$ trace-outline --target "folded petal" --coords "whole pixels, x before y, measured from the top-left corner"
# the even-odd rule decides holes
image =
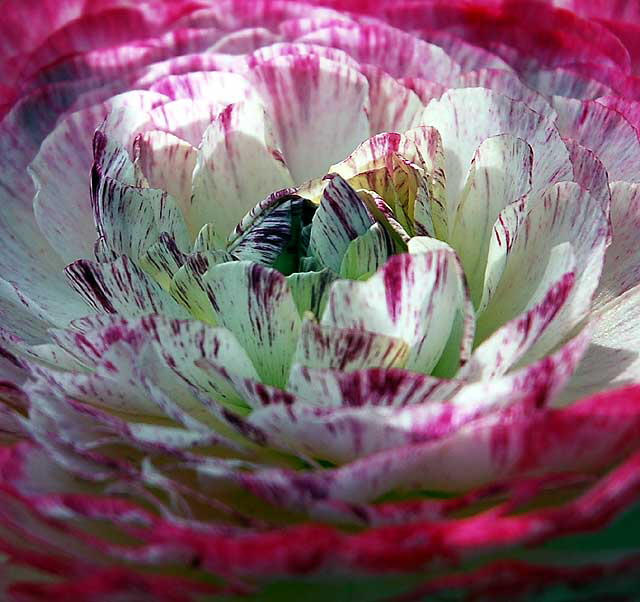
[[[132,318],[149,313],[162,313],[171,317],[184,318],[188,317],[188,313],[179,305],[157,284],[125,256],[121,257],[109,264],[80,260],[69,265],[65,271],[68,281],[76,292],[91,306],[96,310],[108,313],[121,313],[126,317]]]
[[[319,207],[313,216],[309,247],[314,256],[320,260],[321,264],[336,272],[340,272],[340,268],[345,254],[351,242],[368,231],[374,222],[365,205],[351,186],[338,175],[334,175],[324,189]]]
[[[482,88],[449,90],[438,100],[431,101],[424,113],[422,123],[436,128],[441,135],[445,156],[445,170],[447,181],[447,199],[449,216],[455,215],[464,184],[463,177],[470,165],[477,147],[487,138],[501,134],[508,134],[525,140],[532,148],[535,158],[532,171],[532,188],[534,192],[539,192],[551,184],[563,180],[572,174],[568,152],[554,124],[546,118],[535,112],[523,103]]]
[[[443,351],[451,332],[456,311],[462,304],[463,295],[454,257],[450,251],[440,250],[422,254],[408,254],[394,256],[373,276],[365,282],[339,281],[333,284],[321,324],[341,328],[353,328],[397,338],[406,342],[411,347],[406,369],[427,373],[434,367]]]
[[[479,147],[474,156],[453,222],[449,242],[457,252],[467,277],[472,297],[477,307],[482,296],[487,255],[493,226],[502,210],[508,205],[530,192],[533,160],[533,151],[525,140],[508,135],[487,138]]]
[[[561,312],[555,316],[553,326],[549,326],[532,353],[542,354],[565,336],[587,313],[601,272],[608,235],[608,226],[606,217],[599,205],[592,200],[590,195],[575,183],[563,182],[551,187],[531,209],[517,233],[513,241],[507,241],[508,245],[504,270],[491,301],[479,318],[478,329],[480,341],[505,321],[530,307],[545,296],[552,283],[568,271],[575,271],[576,279],[570,296]],[[536,257],[537,261],[531,264],[530,257]]]

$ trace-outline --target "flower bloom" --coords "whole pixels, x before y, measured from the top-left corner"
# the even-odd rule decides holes
[[[639,14],[635,3],[407,0],[403,2],[250,0],[140,1],[8,0],[2,5],[0,115],[0,428],[0,538],[2,599],[177,602],[261,593],[279,600],[313,591],[326,600],[346,591],[352,600],[421,599],[452,591],[475,599],[510,600],[583,584],[606,595],[637,591],[640,549],[623,531],[640,491],[640,278],[640,145]]]

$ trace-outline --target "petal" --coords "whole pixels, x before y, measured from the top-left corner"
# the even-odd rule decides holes
[[[364,234],[373,225],[373,221],[364,204],[353,189],[338,175],[333,175],[324,190],[320,205],[313,217],[309,247],[314,256],[318,258],[322,264],[336,272],[340,271],[343,258],[351,241]]]
[[[499,214],[505,207],[528,193],[531,187],[531,178],[533,159],[533,152],[527,141],[508,135],[502,135],[486,139],[479,147],[474,156],[460,200],[451,230],[450,243],[457,252],[467,276],[472,297],[477,307],[482,296],[487,255],[493,226]]]
[[[250,262],[239,261],[221,264],[210,268],[203,278],[217,322],[232,332],[250,357],[260,377],[268,384],[281,386],[285,384],[300,329],[300,319],[285,278],[278,272]]]
[[[424,107],[419,97],[414,92],[380,69],[371,65],[366,65],[361,68],[369,83],[369,99],[370,111],[369,115],[370,129],[370,134],[374,135],[381,132],[403,132],[419,124]]]
[[[273,128],[262,105],[254,103],[232,104],[221,113],[205,132],[193,175],[193,195],[187,218],[190,231],[198,231],[203,224],[212,223],[219,247],[224,248],[226,239],[243,216],[261,200],[274,191],[292,186],[293,182],[280,152],[277,148]]]
[[[346,372],[368,368],[381,367],[386,368],[403,367],[407,360],[409,349],[407,343],[400,339],[357,329],[338,328],[305,320],[302,325],[297,347],[292,364],[315,369],[334,369]]]
[[[149,87],[150,91],[162,94],[172,100],[185,99],[200,101],[204,100],[211,105],[224,106],[241,102],[252,97],[251,85],[239,74],[222,71],[208,70],[210,71],[195,71],[182,74],[172,74],[159,79]]]
[[[637,229],[640,225],[640,185],[623,182],[612,182],[611,187],[611,211],[610,215],[612,232],[612,241],[606,252],[603,271],[596,295],[595,304],[599,307],[618,297],[623,293],[640,283],[640,257],[637,242]]]
[[[552,119],[556,117],[550,103],[539,93],[525,85],[517,74],[510,71],[488,68],[462,74],[456,81],[453,87],[458,88],[485,88],[515,100],[519,100],[541,115]]]
[[[290,392],[307,403],[323,407],[341,407],[386,406],[401,407],[431,401],[439,401],[447,399],[462,386],[462,382],[458,381],[440,379],[387,366],[375,367],[346,371],[339,365],[317,368],[294,363],[287,386]]]
[[[387,26],[376,23],[349,26],[347,23],[321,29],[303,36],[299,41],[323,45],[344,50],[361,64],[375,64],[395,78],[413,76],[433,80],[439,83],[447,83],[458,75],[460,68],[441,48]]]
[[[618,180],[637,181],[640,177],[640,143],[636,131],[622,115],[594,101],[582,101],[554,96],[551,103],[558,115],[556,123],[563,137],[571,138],[595,153],[607,170],[611,181]]]
[[[370,276],[383,266],[391,254],[391,242],[384,228],[378,223],[374,223],[367,231],[350,242],[345,252],[340,268],[340,277],[348,279],[361,279]]]
[[[600,304],[590,316],[592,343],[566,389],[559,400],[557,405],[565,405],[586,395],[637,382],[640,371],[640,348],[637,335],[640,318],[640,288],[636,286]]]
[[[467,424],[510,407],[542,406],[566,382],[585,347],[586,340],[582,339],[568,345],[559,353],[508,377],[463,386],[459,383],[422,382],[419,376],[415,375],[411,395],[404,399],[405,405],[392,400],[392,408],[367,402],[359,406],[354,398],[342,406],[329,396],[336,390],[325,390],[321,399],[331,400],[329,404],[316,400],[311,408],[306,401],[293,400],[286,404],[270,404],[252,412],[248,419],[249,423],[260,429],[276,447],[339,463],[347,462],[386,450],[392,450],[453,436]],[[426,396],[421,399],[416,396],[418,386],[427,384]],[[308,378],[319,374],[317,370],[304,374]],[[348,381],[343,378],[340,383],[359,382],[353,378]],[[453,394],[447,402],[442,395]]]
[[[611,88],[597,80],[565,67],[557,67],[553,69],[541,69],[527,75],[526,80],[527,84],[547,96],[555,95],[564,97],[580,99],[595,99],[612,93]]]
[[[507,252],[504,271],[490,303],[479,319],[478,326],[479,340],[484,338],[504,321],[531,307],[538,299],[542,299],[557,278],[568,271],[575,271],[576,279],[570,298],[531,353],[542,354],[553,346],[587,314],[601,272],[608,232],[607,220],[599,205],[592,200],[589,194],[575,183],[563,182],[551,187],[532,208],[518,231]],[[532,265],[530,257],[536,257],[537,261]]]
[[[573,140],[564,140],[569,150],[574,173],[574,180],[583,188],[588,190],[593,199],[597,201],[602,208],[605,215],[609,216],[610,211],[611,195],[609,187],[609,180],[607,172],[604,166],[600,160],[593,152],[579,144]]]
[[[630,394],[624,390],[592,397],[567,408],[523,413],[521,407],[510,405],[485,417],[462,424],[461,428],[430,441],[389,449],[357,460],[337,469],[296,479],[284,471],[265,471],[245,476],[245,482],[261,495],[292,507],[311,507],[323,498],[357,503],[374,499],[391,490],[422,489],[456,492],[510,478],[522,478],[528,475],[557,474],[562,472],[603,470],[609,464],[637,448],[636,438],[639,426],[637,391]],[[308,487],[316,487],[314,498],[303,496]]]
[[[463,187],[463,176],[471,162],[476,149],[486,139],[494,135],[509,134],[524,140],[532,147],[535,158],[532,174],[532,187],[534,192],[538,192],[555,182],[564,179],[572,174],[568,152],[554,124],[522,103],[482,88],[449,90],[441,99],[432,101],[425,110],[422,120],[423,124],[435,127],[440,133],[445,154],[445,170],[447,181],[447,199],[449,216],[455,215]]]
[[[258,62],[246,75],[267,107],[267,111],[274,121],[275,130],[293,179],[298,184],[310,179],[323,176],[331,165],[347,156],[355,147],[369,136],[369,122],[367,116],[368,85],[364,76],[350,67],[315,55],[302,56],[280,56],[264,62]],[[270,189],[284,188],[288,184]]]
[[[153,333],[155,349],[173,373],[177,374],[183,381],[221,402],[243,403],[233,388],[232,381],[227,374],[233,374],[233,379],[246,378],[255,380],[259,378],[245,351],[230,332],[222,328],[213,328],[196,321],[167,320],[158,316],[153,318]],[[202,360],[225,369],[217,373],[210,370],[205,372],[198,364]]]
[[[327,301],[331,283],[336,279],[335,274],[327,269],[316,272],[298,272],[287,276],[287,283],[301,318],[308,312],[312,312],[317,317],[322,316]]]
[[[168,233],[174,240],[178,248],[184,251],[189,249],[189,238],[182,214],[176,200],[163,190],[129,186],[109,177],[103,177],[94,195],[94,210],[96,214],[97,229],[106,246],[118,255],[126,255],[136,261],[148,251],[151,246],[159,240],[161,233]]]
[[[162,131],[176,137],[197,149],[202,140],[202,137],[206,129],[226,106],[223,104],[209,103],[205,100],[186,98],[166,102],[150,110],[148,115],[155,129],[150,131]]]
[[[96,310],[108,313],[121,313],[127,317],[135,317],[149,313],[162,313],[171,317],[184,318],[188,317],[188,313],[179,305],[157,284],[131,262],[125,255],[109,264],[100,264],[84,260],[80,260],[69,265],[65,270],[68,280],[75,291]]]
[[[192,176],[197,161],[197,151],[191,144],[169,133],[157,130],[145,131],[134,140],[134,157],[150,186],[168,192],[177,202],[183,214],[187,213],[190,203]],[[192,233],[193,238],[197,233]]]
[[[219,263],[231,261],[231,257],[225,252],[221,251],[213,252],[196,252],[189,256],[183,266],[174,274],[169,290],[171,296],[187,309],[192,316],[208,324],[216,324],[216,319],[206,289],[203,277],[209,268]]]
[[[392,257],[381,270],[365,282],[339,281],[333,284],[328,304],[321,321],[323,325],[351,329],[355,328],[404,340],[411,347],[406,369],[427,373],[435,366],[447,343],[458,307],[462,305],[462,285],[455,267],[455,259],[450,251],[433,251],[435,252],[413,255],[405,254]]]
[[[159,237],[158,241],[153,244],[148,248],[143,256],[139,258],[137,262],[140,267],[166,290],[169,290],[174,276],[180,268],[186,262],[187,256],[178,247],[174,239],[167,232],[162,232]]]
[[[74,113],[59,124],[43,142],[38,153],[30,167],[36,190],[34,201],[34,213],[41,232],[61,257],[68,262],[80,258],[92,258],[96,234],[88,191],[89,176],[92,160],[91,142],[94,130],[104,117],[104,107]]]
[[[501,211],[493,227],[493,234],[490,238],[486,268],[484,275],[484,284],[481,301],[478,306],[477,310],[479,317],[486,308],[494,295],[505,268],[507,259],[517,235],[524,223],[527,216],[527,203],[528,199],[524,197],[510,204]]]
[[[548,291],[543,299],[526,312],[514,318],[494,332],[475,349],[469,362],[465,367],[464,373],[467,378],[485,378],[489,379],[504,374],[515,365],[528,350],[542,335],[567,300],[575,281],[575,273],[571,271],[566,273],[549,287]]]
[[[435,30],[430,32],[424,32],[424,39],[440,47],[460,66],[462,73],[465,73],[482,69],[494,69],[509,72],[510,68],[506,62],[496,55],[481,47],[468,43],[462,38],[457,36],[452,32]]]
[[[292,189],[286,189],[272,194],[256,206],[247,214],[229,237],[228,252],[238,259],[256,262],[270,267],[278,260],[281,271],[290,271],[283,267],[288,251],[289,246],[294,246],[297,242],[297,233],[305,207],[305,200],[292,193]],[[291,269],[297,269],[297,258],[294,250],[291,254]]]

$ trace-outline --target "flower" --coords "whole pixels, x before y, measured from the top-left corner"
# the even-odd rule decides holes
[[[640,164],[637,7],[576,0],[558,8],[549,2],[329,1],[318,4],[283,0],[6,2],[2,24],[0,275],[1,521],[4,596],[11,600],[203,600],[218,596],[346,596],[351,600],[416,599],[452,592],[476,599],[512,600],[582,583],[608,596],[636,591],[640,556],[631,512],[640,488],[639,294]]]

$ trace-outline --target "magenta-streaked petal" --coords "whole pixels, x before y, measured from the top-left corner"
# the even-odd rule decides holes
[[[347,23],[321,29],[301,37],[298,41],[323,45],[344,50],[360,63],[377,65],[393,77],[419,77],[446,84],[459,74],[461,68],[439,47],[381,24],[349,25]]]
[[[182,212],[186,214],[190,204],[192,177],[197,158],[197,150],[185,140],[165,131],[152,130],[143,133],[137,137],[134,143],[134,159],[138,164],[151,188],[163,189],[176,199]]]
[[[92,144],[93,132],[105,116],[103,106],[94,109],[75,113],[66,118],[44,141],[30,168],[36,190],[34,201],[34,214],[41,232],[63,260],[69,262],[79,258],[92,258],[96,234],[88,191],[88,176],[92,161]]]
[[[410,346],[406,369],[427,373],[435,366],[445,348],[453,327],[456,313],[463,304],[464,294],[454,255],[445,249],[419,254],[407,254],[394,256],[373,276],[365,282],[339,281],[332,285],[327,306],[321,320],[321,324],[346,329],[354,328],[401,339]]]
[[[323,499],[334,499],[352,502],[361,502],[373,499],[388,491],[399,488],[457,491],[514,478],[566,472],[600,470],[637,448],[637,438],[640,421],[637,390],[611,392],[589,398],[566,408],[524,412],[521,405],[510,406],[464,425],[449,435],[424,443],[411,444],[377,453],[332,470],[300,477],[284,471],[267,470],[242,477],[245,484],[268,499],[293,507],[310,506]],[[306,498],[305,493],[312,484],[316,489],[315,499]]]
[[[623,293],[640,283],[640,253],[637,242],[637,233],[640,226],[640,184],[634,184],[626,182],[611,182],[611,195],[610,216],[612,232],[612,242],[606,251],[603,271],[596,294],[595,304],[599,307],[618,297]]]
[[[298,184],[310,179],[323,176],[331,165],[346,157],[357,145],[369,137],[368,102],[368,87],[366,78],[359,72],[345,64],[332,61],[316,55],[299,56],[283,55],[251,66],[246,76],[252,84],[256,93],[260,96],[274,122],[275,131],[294,181]]]
[[[636,130],[640,130],[640,101],[612,95],[596,99],[596,102],[621,114]]]
[[[183,99],[198,100],[204,100],[213,105],[226,105],[233,104],[254,98],[250,85],[241,75],[222,71],[197,71],[193,72],[175,75],[169,75],[156,81],[149,87],[150,91],[162,94],[173,100]]]
[[[339,49],[310,43],[289,43],[285,42],[275,44],[258,49],[250,55],[245,58],[244,63],[240,69],[240,73],[245,73],[249,70],[258,65],[268,62],[277,57],[320,57],[334,62],[341,63],[356,70],[360,69],[360,63],[352,58],[349,54]],[[309,21],[297,20],[281,24],[281,28],[284,32],[286,37],[289,24],[295,28]]]
[[[623,292],[619,292],[605,301],[604,297],[590,316],[592,343],[559,401],[561,405],[590,394],[600,391],[637,382],[640,375],[640,347],[638,343],[637,330],[640,323],[640,288],[636,286]]]
[[[571,98],[588,100],[611,94],[613,89],[599,81],[568,67],[557,67],[553,69],[542,69],[531,73],[526,76],[527,84],[546,96],[561,96]]]
[[[544,297],[524,313],[514,318],[495,331],[476,348],[465,368],[465,376],[473,378],[493,378],[503,374],[513,367],[540,338],[563,307],[569,296],[576,278],[575,273],[571,271],[562,275],[556,282],[552,283]]]
[[[424,113],[422,123],[436,128],[441,135],[445,156],[445,169],[447,185],[447,200],[449,217],[455,214],[464,183],[463,178],[479,145],[487,138],[501,134],[509,134],[527,141],[533,150],[535,157],[532,173],[532,190],[538,193],[555,182],[561,181],[572,174],[568,151],[553,123],[535,112],[522,102],[513,100],[486,89],[473,88],[447,91],[440,100],[431,101]]]
[[[204,275],[212,266],[232,260],[226,251],[209,251],[201,252],[197,251],[187,257],[185,262],[174,275],[169,288],[170,295],[188,310],[191,316],[208,324],[214,325],[216,321],[203,279]],[[199,248],[199,243],[201,239],[200,234],[194,247]]]
[[[152,280],[131,261],[125,255],[109,264],[80,260],[69,265],[65,270],[67,278],[73,289],[92,307],[97,311],[103,311],[107,313],[119,313],[132,318],[149,313],[163,313],[170,317],[187,318],[189,314],[179,305],[157,284]]]
[[[136,415],[162,416],[162,412],[148,398],[145,390],[140,386],[134,371],[136,350],[125,343],[114,343],[102,355],[98,364],[90,371],[64,372],[47,368],[34,368],[33,373],[43,384],[73,399],[125,414]]]
[[[228,106],[205,131],[193,174],[193,193],[190,207],[186,217],[189,230],[196,233],[205,224],[212,222],[219,248],[224,248],[227,238],[244,215],[271,192],[292,186],[293,180],[277,144],[273,126],[263,106],[252,101]]]
[[[571,271],[575,272],[575,282],[568,300],[530,352],[539,357],[560,341],[588,312],[601,272],[609,231],[607,219],[601,207],[578,184],[564,181],[551,187],[533,205],[513,241],[506,241],[507,251],[503,272],[491,300],[479,318],[478,329],[480,341],[508,319],[514,317],[543,298],[552,285],[564,274]],[[536,257],[537,261],[532,264],[530,257]]]
[[[433,400],[441,401],[447,399],[462,386],[462,381],[446,380],[385,366],[356,370],[349,372],[343,370],[339,367],[317,368],[294,363],[286,388],[305,402],[326,407],[395,406],[401,407]]]
[[[358,237],[366,233],[369,228],[373,225],[374,221],[364,203],[353,188],[339,175],[332,175],[323,192],[320,205],[313,217],[309,246],[313,253],[323,265],[339,273],[344,256],[350,243]]]
[[[447,55],[453,59],[460,67],[462,74],[483,69],[492,69],[506,71],[512,70],[507,63],[498,56],[483,48],[469,43],[462,38],[455,35],[454,33],[446,31],[432,31],[423,33],[423,39],[442,48],[446,51]]]
[[[424,106],[419,97],[411,89],[407,88],[382,70],[372,65],[366,65],[361,68],[369,83],[369,99],[370,111],[369,115],[370,129],[370,134],[374,135],[383,132],[403,132],[418,125],[423,112]]]
[[[180,251],[187,251],[190,246],[190,240],[178,202],[164,190],[129,186],[109,177],[103,177],[94,195],[94,210],[96,214],[96,230],[106,246],[117,255],[126,255],[135,261],[139,260],[160,237],[161,233],[167,233],[174,241]]]
[[[514,72],[497,69],[487,68],[462,74],[456,81],[452,88],[464,88],[468,87],[479,88],[485,88],[522,102],[538,113],[550,118],[555,117],[550,104],[542,95],[526,86]]]
[[[225,369],[221,373],[233,374],[235,378],[244,378],[259,380],[257,373],[247,354],[231,333],[223,328],[213,328],[196,321],[189,320],[183,321],[174,320],[170,321],[157,316],[153,320],[153,335],[154,345],[158,353],[172,370],[189,385],[222,401],[243,402],[235,394],[230,392],[230,378],[220,378],[212,380],[211,371],[207,374],[198,365],[201,359]]]
[[[487,257],[493,226],[502,210],[508,205],[524,196],[530,191],[533,161],[533,151],[526,141],[509,135],[501,135],[486,139],[475,152],[450,232],[449,242],[457,252],[465,272],[473,301],[477,307],[483,295],[484,279]]]
[[[405,399],[406,405],[393,403],[393,407],[368,402],[359,406],[354,399],[340,406],[338,398],[328,404],[316,401],[311,408],[306,400],[289,400],[287,404],[269,404],[252,412],[247,421],[262,432],[273,445],[295,452],[340,463],[347,462],[385,450],[391,450],[447,437],[461,429],[467,424],[492,413],[512,406],[539,407],[545,404],[568,379],[585,347],[588,339],[583,337],[569,344],[560,352],[509,376],[468,385],[432,382],[428,383],[429,390],[423,399],[418,398],[416,389],[421,383],[421,376],[415,375],[413,398]],[[322,393],[326,400],[334,392],[329,389]],[[306,376],[319,375],[316,370]],[[453,395],[446,401],[445,394]]]
[[[556,122],[559,130],[563,137],[572,139],[595,153],[606,168],[611,181],[619,180],[636,181],[640,180],[640,144],[636,130],[621,114],[595,101],[583,101],[555,96],[552,100],[552,105],[558,116]]]
[[[210,103],[201,99],[181,99],[169,101],[149,111],[149,118],[155,128],[177,137],[194,147],[198,146],[206,129],[219,113],[225,108],[225,104]],[[149,134],[153,137],[159,134]]]
[[[608,174],[604,166],[596,154],[578,143],[574,140],[564,140],[569,150],[571,159],[573,165],[574,179],[581,187],[589,191],[592,198],[600,204],[606,216],[610,214],[611,193],[610,191]]]
[[[359,329],[340,328],[315,322],[307,319],[302,324],[299,338],[293,360],[294,366],[317,369],[329,368],[345,372],[380,367],[384,368],[403,367],[409,354],[409,346],[403,339]]]
[[[217,265],[209,269],[203,278],[217,323],[231,331],[245,350],[263,381],[276,386],[285,385],[300,330],[300,319],[285,277],[276,271],[245,260]]]

